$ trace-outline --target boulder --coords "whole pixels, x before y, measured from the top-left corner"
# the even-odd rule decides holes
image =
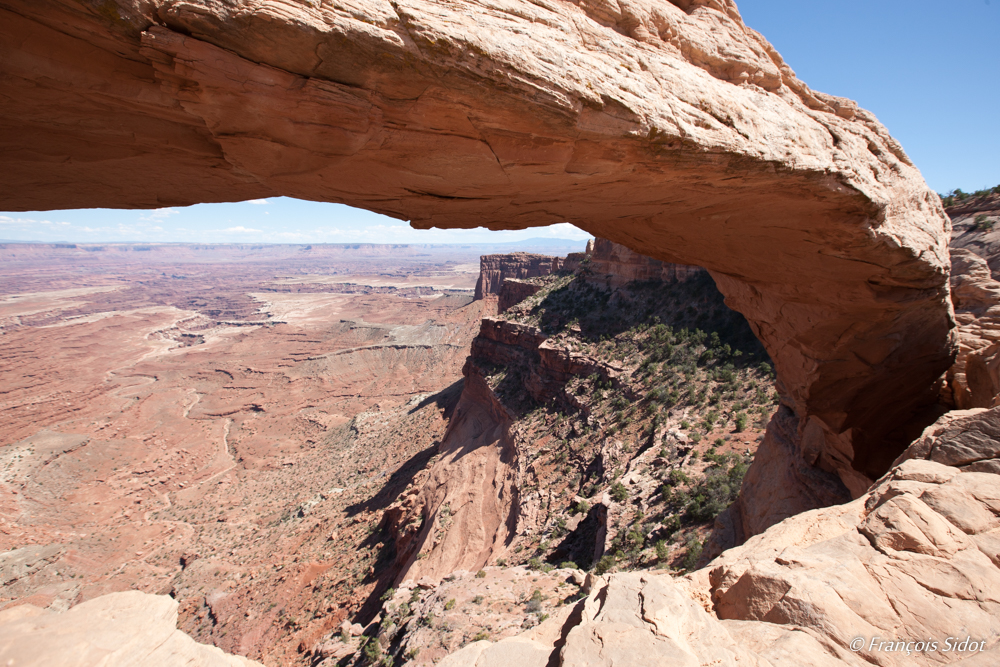
[[[69,667],[182,667],[262,667],[258,662],[226,653],[216,647],[198,643],[176,627],[178,603],[169,597],[129,591],[99,596],[59,614],[29,605],[22,605],[0,611],[0,656],[5,664],[20,667],[47,667],[54,665]]]

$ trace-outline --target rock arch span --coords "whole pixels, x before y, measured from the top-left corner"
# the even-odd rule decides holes
[[[661,260],[706,266],[733,307],[745,314],[776,363],[783,402],[736,513],[735,533],[755,533],[791,512],[862,493],[931,416],[937,382],[953,357],[947,281],[949,223],[936,196],[882,124],[851,101],[814,92],[801,82],[764,38],[744,25],[732,0],[83,0],[0,0],[0,59],[3,71],[0,207],[10,211],[78,207],[153,207],[282,195],[346,203],[410,220],[414,226],[520,228],[566,221]]]

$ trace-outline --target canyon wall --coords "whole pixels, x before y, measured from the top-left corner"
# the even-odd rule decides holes
[[[488,295],[498,295],[501,291],[505,279],[521,279],[548,275],[561,268],[562,258],[536,254],[519,252],[506,254],[483,255],[480,260],[480,273],[475,292],[475,299],[479,300]]]
[[[595,274],[611,276],[610,286],[614,288],[632,281],[642,281],[657,280],[667,283],[682,282],[705,270],[699,267],[663,262],[641,254],[627,247],[602,238],[596,238],[588,249],[588,256],[590,260],[588,267]]]
[[[939,379],[955,355],[947,284],[949,219],[911,161],[875,117],[848,100],[810,90],[763,37],[744,24],[733,0],[642,0],[624,5],[477,1],[353,0],[336,5],[284,1],[114,0],[92,5],[63,0],[1,0],[0,49],[6,92],[0,105],[1,205],[9,211],[74,207],[156,207],[281,195],[350,204],[411,221],[414,227],[518,229],[567,222],[660,261],[702,266],[710,271],[731,307],[744,314],[775,362],[784,408],[768,445],[788,484],[778,512],[764,486],[749,486],[739,522],[746,534],[758,533],[786,512],[864,493],[923,426],[933,421]],[[839,491],[816,500],[808,484],[824,475]]]
[[[542,590],[551,585],[584,584],[563,606],[561,593],[544,596],[538,619],[525,618],[521,634],[505,633],[495,639],[482,634],[437,663],[446,667],[479,667],[511,661],[530,666],[682,664],[839,665],[937,665],[955,663],[976,667],[994,664],[1000,656],[1000,600],[995,592],[1000,586],[1000,500],[995,475],[1000,473],[1000,407],[952,411],[939,419],[893,462],[891,470],[856,500],[791,516],[716,558],[704,568],[678,579],[656,571],[581,574],[571,570],[541,571],[488,567],[478,575],[487,581],[507,576],[513,588],[524,575]],[[977,350],[992,349],[993,311],[1000,306],[1000,284],[990,278],[985,260],[961,249],[953,253],[953,296],[963,339],[962,353],[941,391],[947,401],[995,404],[998,385],[973,382],[958,371]],[[551,399],[542,376],[558,381],[567,364],[545,361],[549,341],[533,327],[487,317],[473,346],[466,373],[478,365],[527,369],[523,384],[536,400]],[[467,572],[424,570],[429,612],[406,625],[400,645],[411,647],[429,644],[416,628],[484,588]],[[509,508],[507,534],[515,532],[526,514],[528,492],[516,494],[522,506]],[[791,438],[790,433],[774,433],[794,418],[786,407],[770,423],[768,439]],[[772,497],[780,499],[792,483],[780,478],[770,480]],[[758,471],[768,466],[785,470],[765,449]],[[576,362],[578,374],[602,371],[584,367],[566,348],[565,358]],[[490,561],[466,559],[462,566],[472,571]],[[813,492],[820,496],[829,479],[816,478]],[[484,383],[478,377],[469,398],[479,395]],[[507,441],[508,450],[518,456],[515,437]],[[398,599],[410,599],[411,582]],[[387,602],[385,610],[390,617],[396,607]]]

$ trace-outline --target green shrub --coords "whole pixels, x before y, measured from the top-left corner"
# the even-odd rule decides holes
[[[476,573],[475,577],[478,578],[485,578],[486,574],[485,570],[481,569]]]
[[[645,536],[642,531],[642,526],[638,525],[633,527],[626,532],[624,540],[629,549],[630,553],[637,554],[641,551],[645,544]]]
[[[382,655],[382,648],[379,642],[376,638],[372,638],[365,646],[363,650],[363,655],[367,664],[372,665],[376,665],[381,661]]]
[[[974,229],[986,232],[992,231],[995,225],[995,221],[988,218],[984,213],[980,215],[976,216],[973,225],[973,229]]]
[[[559,566],[563,569],[580,569],[576,563],[572,561],[565,561]]]
[[[611,497],[617,502],[624,502],[628,498],[629,494],[627,488],[620,482],[615,482],[611,488]]]
[[[735,429],[737,432],[741,432],[745,430],[748,422],[748,418],[746,414],[740,411],[735,417]]]
[[[689,476],[682,470],[678,469],[670,470],[668,477],[671,485],[676,486],[682,484],[690,484],[691,480]]]
[[[657,559],[660,562],[665,562],[669,555],[669,548],[667,544],[666,540],[658,540],[654,545],[655,550]]]
[[[456,600],[453,598],[447,601],[444,607],[445,610],[449,610],[453,609],[456,605]]]
[[[687,552],[684,557],[683,566],[688,571],[694,569],[702,553],[703,545],[696,535],[692,535],[686,544]]]
[[[713,519],[735,501],[747,469],[745,462],[738,458],[727,471],[721,466],[713,467],[707,470],[704,478],[689,492],[690,500],[686,509],[687,516],[694,521],[705,522]]]
[[[605,554],[598,562],[594,569],[595,574],[599,576],[603,575],[612,569],[616,563],[614,557]]]

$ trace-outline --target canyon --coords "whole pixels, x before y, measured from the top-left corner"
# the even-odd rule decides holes
[[[927,648],[906,662],[992,664],[997,659],[996,460],[995,256],[985,232],[994,213],[955,208],[957,237],[940,199],[878,119],[849,100],[811,90],[763,37],[745,25],[733,0],[639,0],[627,3],[506,1],[116,0],[100,2],[0,0],[0,56],[9,93],[0,99],[4,208],[17,211],[100,206],[143,208],[283,195],[350,204],[409,221],[414,227],[520,229],[569,221],[597,237],[589,255],[562,263],[522,257],[491,267],[472,296],[416,282],[348,287],[300,279],[221,295],[208,277],[181,302],[147,292],[142,306],[108,316],[89,304],[116,293],[114,280],[68,281],[60,292],[24,289],[3,306],[8,365],[30,361],[8,393],[17,443],[6,464],[8,508],[30,498],[33,513],[3,525],[23,543],[20,523],[37,514],[39,539],[3,569],[47,606],[65,607],[80,594],[78,578],[165,587],[181,601],[179,626],[199,640],[276,663],[312,658],[328,664],[406,661],[458,665],[634,664],[648,658],[684,664],[902,664],[902,655],[853,648],[852,637],[929,638],[959,632],[984,643],[976,656]],[[710,486],[728,500],[737,480],[739,497],[715,519],[710,538],[697,522]],[[76,528],[99,514],[128,525],[130,540]],[[168,450],[160,434],[130,419],[151,414],[187,446]],[[93,542],[123,543],[117,570],[94,557]],[[57,431],[30,431],[59,408],[78,413]],[[673,516],[687,532],[682,566],[667,538]],[[295,555],[290,562],[245,568],[257,550]],[[115,459],[122,437],[143,442],[142,461]],[[461,614],[493,625],[455,634],[451,625]],[[54,311],[79,318],[68,334],[51,331]],[[162,485],[197,501],[180,507],[156,494]],[[55,515],[49,492],[75,502],[73,513]],[[749,407],[768,413],[746,443]],[[113,362],[113,372],[84,363],[97,355]],[[57,347],[44,341],[74,333],[85,337]],[[89,443],[100,443],[103,460],[87,460]],[[591,560],[584,574],[563,555]],[[51,390],[32,383],[43,375],[57,378]],[[343,459],[348,477],[323,465]],[[375,298],[405,302],[393,312]]]
[[[3,535],[4,606],[0,613],[0,654],[24,656],[45,632],[95,633],[125,652],[116,615],[131,608],[178,634],[166,655],[135,643],[153,664],[172,664],[174,653],[208,666],[222,654],[205,653],[187,637],[272,665],[405,663],[471,665],[514,659],[521,664],[585,664],[598,640],[600,660],[706,659],[856,664],[846,647],[854,632],[933,635],[961,625],[985,638],[995,636],[998,503],[991,482],[998,469],[993,410],[952,410],[901,456],[893,471],[857,501],[791,516],[732,550],[731,503],[774,422],[774,370],[743,318],[726,308],[707,271],[654,262],[598,238],[565,269],[524,278],[524,255],[483,255],[480,268],[504,279],[498,294],[472,300],[477,275],[464,263],[416,264],[405,255],[391,275],[355,275],[344,258],[333,276],[307,266],[296,278],[251,265],[177,264],[178,275],[211,275],[216,299],[245,296],[259,307],[217,319],[191,309],[165,323],[151,317],[180,306],[150,306],[158,271],[113,285],[11,294],[5,298],[6,387],[17,373],[46,381],[15,390],[4,408],[13,434],[5,447]],[[985,312],[1000,302],[1000,291],[981,258],[955,248],[952,285],[962,340],[984,339]],[[33,368],[26,343],[78,356],[69,375],[59,354]],[[954,585],[913,589],[909,577],[938,577],[943,567],[956,568]],[[679,649],[663,622],[682,627],[711,649]],[[934,626],[898,610],[909,607],[952,608]],[[959,357],[947,385],[956,406],[968,392]],[[513,284],[534,289],[500,313],[495,306]],[[363,359],[385,348],[417,348],[409,358]],[[192,305],[183,288],[161,288],[165,303]],[[846,588],[858,602],[845,609],[827,592]],[[871,599],[881,599],[898,611],[872,617]],[[115,367],[98,379],[82,360]],[[849,565],[849,579],[828,566],[830,558]],[[94,608],[89,626],[68,611]],[[737,623],[767,623],[763,641],[749,638],[763,632]],[[130,589],[146,591],[146,598],[115,598]],[[718,482],[735,479],[717,502]],[[797,612],[796,595],[812,601]],[[867,579],[858,569],[885,572]]]
[[[103,262],[92,249],[8,244],[0,298],[2,461],[0,465],[0,603],[64,610],[117,590],[169,594],[179,603],[180,627],[198,640],[258,659],[266,647],[269,664],[281,664],[361,607],[385,575],[372,569],[386,554],[370,530],[380,502],[424,464],[443,432],[446,413],[457,398],[454,385],[482,315],[483,302],[472,301],[479,256],[473,251],[427,252],[427,248],[194,248],[176,245],[138,253],[130,246],[109,247],[112,258]],[[377,264],[384,273],[365,275]]]
[[[936,382],[956,354],[948,292],[948,219],[906,154],[875,117],[850,101],[810,90],[763,37],[744,25],[733,0],[638,2],[613,11],[592,3],[384,2],[368,0],[338,4],[268,0],[262,3],[112,0],[100,7],[53,0],[44,4],[5,0],[1,5],[5,68],[11,92],[3,101],[5,179],[0,195],[9,211],[80,206],[152,207],[283,195],[349,204],[410,221],[413,226],[518,229],[566,221],[656,260],[708,268],[731,308],[744,314],[774,360],[787,413],[766,446],[788,492],[778,503],[762,485],[748,487],[734,516],[738,536],[759,533],[784,516],[775,505],[803,510],[860,496],[935,416]]]

